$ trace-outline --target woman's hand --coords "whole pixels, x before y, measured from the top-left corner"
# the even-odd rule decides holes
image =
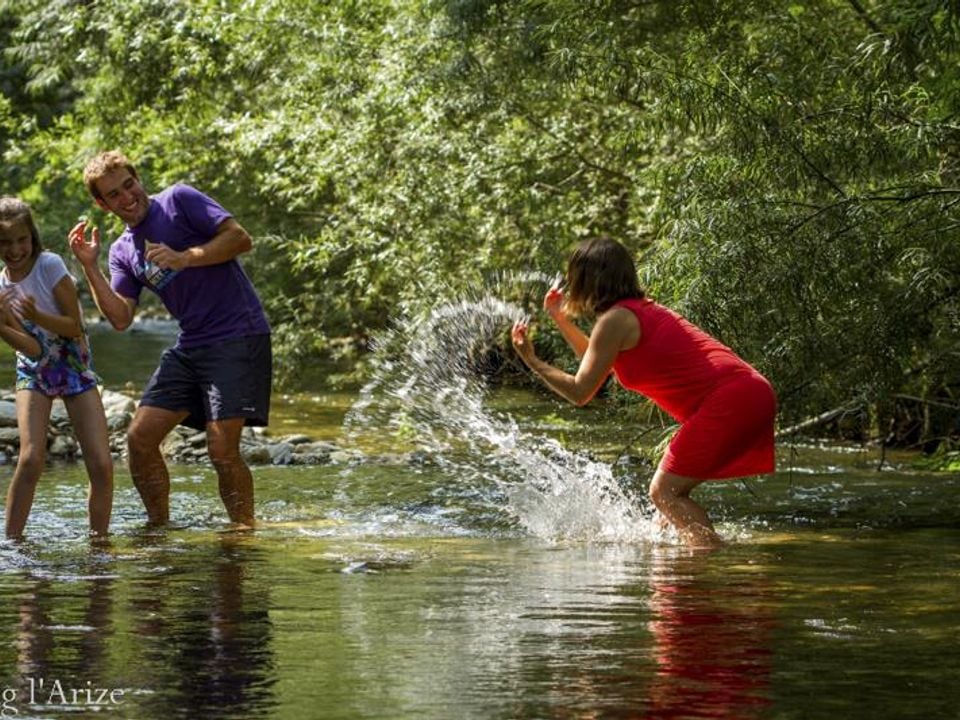
[[[514,324],[511,333],[511,338],[514,349],[528,367],[532,361],[536,359],[536,353],[533,344],[528,335],[529,329],[528,323],[519,319]]]
[[[564,299],[564,295],[562,291],[562,278],[558,278],[546,293],[543,303],[544,308],[554,319],[563,316],[562,306]]]

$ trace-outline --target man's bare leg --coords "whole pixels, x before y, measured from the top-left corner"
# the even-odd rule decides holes
[[[231,521],[245,527],[251,528],[255,525],[254,512],[254,492],[252,475],[240,452],[240,440],[245,422],[244,418],[232,418],[207,422],[207,440],[209,457],[218,475],[220,495]]]
[[[127,434],[128,448],[128,462],[133,482],[139,493],[147,511],[149,525],[162,525],[169,522],[169,501],[170,485],[169,474],[160,449],[160,445],[171,430],[188,416],[187,411],[175,411],[149,406],[140,405],[137,410]]]

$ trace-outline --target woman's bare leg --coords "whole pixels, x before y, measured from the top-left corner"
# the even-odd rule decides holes
[[[658,468],[650,485],[649,496],[659,511],[677,530],[682,540],[691,547],[715,548],[725,544],[716,532],[704,509],[689,497],[690,492],[703,481],[670,473]]]

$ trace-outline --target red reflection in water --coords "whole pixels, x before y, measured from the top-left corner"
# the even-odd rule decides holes
[[[768,694],[772,659],[771,640],[774,618],[770,600],[760,584],[754,583],[733,586],[712,584],[695,573],[685,577],[660,575],[651,579],[650,609],[653,615],[649,628],[654,638],[656,669],[649,688],[649,702],[643,717],[651,719],[686,718],[721,718],[736,720],[758,719],[771,703]]]

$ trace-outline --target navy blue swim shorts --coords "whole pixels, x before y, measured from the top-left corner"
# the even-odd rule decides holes
[[[139,404],[176,411],[187,411],[190,415],[180,424],[203,430],[209,421],[245,417],[245,425],[264,426],[268,423],[272,378],[271,335],[266,334],[237,338],[214,344],[191,348],[169,348],[162,354],[159,366],[150,379]]]

